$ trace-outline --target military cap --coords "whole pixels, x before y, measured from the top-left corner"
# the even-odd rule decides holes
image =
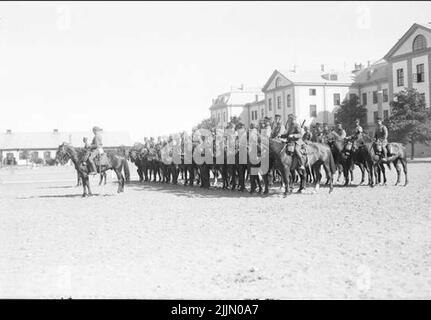
[[[377,117],[376,121],[377,120],[378,121],[383,119],[381,117]]]
[[[276,114],[275,117],[275,118],[279,117],[277,118],[281,118],[281,115],[280,114]]]
[[[102,129],[100,127],[96,126],[94,126],[93,129],[93,131],[102,131]]]

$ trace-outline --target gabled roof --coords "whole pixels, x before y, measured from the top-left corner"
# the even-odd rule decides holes
[[[56,133],[52,132],[14,132],[10,133],[0,133],[0,150],[23,149],[37,149],[41,150],[46,149],[54,149],[64,142],[70,143],[74,146],[83,146],[82,138],[87,137],[90,143],[93,136],[92,132],[60,132]],[[103,131],[102,134],[103,145],[106,147],[117,147],[121,145],[130,146],[132,145],[132,141],[128,132],[115,132]]]
[[[277,75],[281,75],[289,81],[293,83],[317,83],[322,84],[326,83],[345,84],[349,84],[353,82],[353,77],[351,73],[344,72],[340,72],[333,70],[325,72],[318,70],[300,70],[295,72],[288,70],[274,70],[274,71],[262,89],[262,91],[266,91],[270,84],[275,78]],[[326,78],[324,76],[330,74],[337,74],[337,80],[331,80],[330,78]]]
[[[258,100],[264,99],[262,92],[255,90],[235,90],[221,94],[216,98],[214,103],[212,107],[215,107],[229,105],[244,105],[251,102],[256,101],[256,95]]]
[[[414,31],[418,29],[418,28],[429,31],[431,32],[431,23],[414,23],[404,34],[389,51],[384,57],[385,60],[388,60],[400,47]]]
[[[360,71],[356,74],[354,83],[357,84],[364,84],[379,80],[385,79],[387,80],[388,79],[389,71],[388,62],[384,61],[379,60],[379,61]]]

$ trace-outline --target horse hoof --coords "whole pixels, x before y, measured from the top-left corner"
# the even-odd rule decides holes
[[[302,194],[304,190],[303,189],[299,189],[297,192],[298,194]]]

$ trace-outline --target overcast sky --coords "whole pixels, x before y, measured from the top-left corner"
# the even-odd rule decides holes
[[[270,3],[266,2],[202,2],[153,2],[37,3],[1,3],[0,10],[0,132],[10,129],[14,131],[89,130],[96,124],[107,131],[128,130],[134,140],[142,140],[143,136],[168,134],[188,129],[210,115],[211,99],[237,85],[262,87],[274,69],[289,69],[295,64],[305,69],[320,68],[321,63],[330,68],[351,70],[354,63],[380,59],[414,22],[431,22],[431,2],[347,2],[343,3],[325,2]]]

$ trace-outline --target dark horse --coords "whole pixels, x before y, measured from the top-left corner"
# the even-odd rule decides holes
[[[67,143],[62,143],[58,148],[57,153],[57,157],[62,158],[70,157],[70,158],[74,165],[81,179],[83,187],[83,197],[92,195],[89,182],[89,174],[88,176],[89,168],[87,161],[86,163],[87,155],[88,150],[75,148],[71,145]],[[106,153],[106,157],[107,161],[101,165],[96,162],[98,173],[102,173],[108,170],[114,170],[117,176],[119,183],[117,192],[119,193],[124,192],[125,179],[122,174],[124,163],[128,161],[124,157],[111,153]]]
[[[294,176],[295,171],[297,171],[300,177],[300,187],[297,193],[301,193],[305,188],[305,182],[306,174],[304,169],[299,169],[299,163],[297,158],[293,154],[293,143],[289,142],[287,145],[282,141],[278,139],[270,139],[269,143],[270,159],[274,158],[276,166],[278,162],[283,181],[285,184],[285,195],[292,193],[292,188],[290,182]],[[322,165],[329,180],[329,192],[333,192],[333,175],[337,171],[330,147],[321,143],[308,142],[305,146],[307,161],[306,165],[311,167],[312,171],[316,174],[315,185],[316,192],[319,188],[322,175],[320,172]],[[270,160],[270,169],[274,162]]]

